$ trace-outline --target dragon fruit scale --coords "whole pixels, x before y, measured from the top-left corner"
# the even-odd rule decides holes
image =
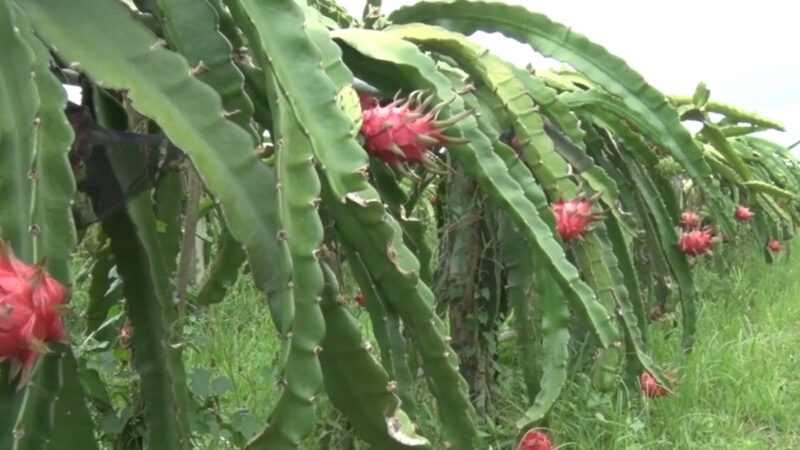
[[[39,354],[47,351],[45,343],[64,340],[66,336],[60,314],[67,297],[67,289],[46,273],[42,267],[26,265],[12,254],[9,248],[0,243],[0,361],[8,359],[12,360],[13,374],[21,371],[20,386],[24,385],[29,378],[34,362]]]
[[[424,91],[414,91],[406,99],[397,99],[385,106],[381,106],[378,102],[362,96],[362,123],[361,132],[365,140],[365,147],[368,153],[375,156],[391,165],[396,166],[407,161],[416,162],[431,170],[439,169],[438,160],[430,150],[450,144],[466,143],[466,140],[443,135],[444,131],[471,113],[471,111],[464,111],[445,120],[438,120],[438,116],[443,108],[452,100],[441,103],[424,112],[434,97],[430,96],[424,98]]]
[[[542,431],[536,429],[532,429],[525,434],[518,445],[517,450],[550,450],[552,447],[551,441],[548,435]]]
[[[601,218],[603,216],[594,214],[591,211],[593,203],[592,199],[576,199],[564,202],[563,200],[558,201],[552,208],[556,221],[556,228],[563,241],[568,242],[574,239],[582,237],[586,230],[587,225]]]

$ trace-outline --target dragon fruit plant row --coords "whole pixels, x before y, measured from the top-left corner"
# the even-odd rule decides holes
[[[249,450],[315,448],[322,434],[319,402],[325,398],[347,424],[336,429],[375,449],[548,449],[560,443],[546,425],[572,370],[588,371],[595,389],[609,391],[634,386],[648,402],[675,392],[679,381],[648,354],[648,324],[670,311],[679,317],[685,349],[694,341],[697,296],[692,265],[730,243],[755,242],[769,261],[779,261],[800,220],[798,163],[784,147],[753,135],[755,131],[784,128],[779,122],[712,100],[704,83],[690,96],[665,96],[624,61],[590,39],[534,11],[496,1],[458,0],[423,1],[386,14],[371,0],[358,19],[331,0],[136,0],[125,2],[85,0],[0,0],[0,236],[4,245],[0,257],[0,449],[103,449],[124,442],[159,450],[206,448],[212,436]],[[190,390],[184,356],[190,319],[215,303],[236,300],[227,294],[240,276],[248,276],[265,298],[263,309],[248,314],[271,316],[279,342],[269,380],[249,381],[278,391],[258,432],[247,432],[220,415],[212,421],[216,433],[199,419],[215,403]],[[515,421],[494,421],[491,397],[499,336],[511,328],[519,355],[513,375],[526,385],[525,410]],[[467,38],[476,31],[499,32],[573,68],[561,70],[517,66]],[[91,358],[108,349],[121,356],[115,363],[130,385],[105,384]],[[96,225],[76,226],[82,199],[96,214]],[[68,104],[64,84],[80,86],[81,105]],[[420,427],[422,411],[435,411],[439,421]],[[122,405],[111,392],[132,391],[135,399]],[[76,251],[88,263],[74,276]],[[693,134],[683,124],[699,121],[700,131]]]

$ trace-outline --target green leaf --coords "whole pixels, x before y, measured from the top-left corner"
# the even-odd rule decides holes
[[[213,261],[207,271],[206,278],[199,291],[196,301],[198,305],[208,305],[221,302],[236,282],[242,265],[246,259],[246,255],[240,243],[235,240],[227,226],[223,223]]]
[[[388,387],[393,381],[371,353],[371,344],[362,337],[359,323],[350,315],[344,303],[338,300],[339,289],[335,275],[327,265],[323,264],[326,283],[322,295],[321,305],[325,320],[327,331],[320,357],[326,390],[333,405],[345,415],[359,437],[374,448],[391,450],[413,448],[430,449],[429,441],[413,433],[413,423],[410,433],[398,429],[405,414],[400,408],[400,399]],[[377,299],[368,297],[367,302]]]
[[[56,397],[62,385],[61,356],[58,352],[40,357],[35,370],[33,381],[25,391],[25,395],[15,427],[14,433],[19,437],[14,444],[13,450],[23,450],[44,449],[53,431],[55,419],[54,414],[54,406]]]
[[[33,77],[34,63],[34,54],[22,36],[19,24],[14,22],[15,15],[8,0],[1,0],[0,5],[0,46],[3,50],[0,54],[0,134],[0,195],[0,237],[9,244],[18,258],[30,264],[34,261],[34,253],[33,240],[29,232],[31,207],[33,198],[33,185],[28,175],[35,157],[35,150],[38,146],[35,123],[39,108],[39,99]]]
[[[33,68],[34,78],[40,99],[37,128],[35,158],[30,176],[33,181],[33,203],[31,219],[31,227],[35,227],[37,233],[33,234],[35,259],[46,258],[46,269],[50,274],[63,283],[69,283],[72,254],[77,241],[71,207],[71,202],[76,191],[76,186],[68,153],[75,135],[64,114],[67,98],[63,87],[50,70],[50,54],[43,44],[34,36],[28,20],[21,11],[17,9],[17,23],[21,34],[33,50],[36,57]]]
[[[400,326],[400,320],[396,310],[388,306],[386,299],[372,278],[366,266],[358,253],[352,248],[345,245],[348,264],[353,272],[353,276],[360,288],[365,300],[365,307],[370,317],[374,336],[380,348],[382,365],[389,377],[397,383],[397,394],[402,402],[405,411],[413,417],[416,413],[416,403],[413,395],[414,381],[408,362],[408,348]]]
[[[709,100],[710,92],[704,82],[700,82],[697,86],[693,95],[692,100],[696,107],[701,108],[705,106]]]
[[[263,68],[274,75],[281,95],[286,96],[286,106],[291,109],[311,143],[315,156],[319,161],[336,197],[342,202],[348,193],[357,191],[364,178],[363,169],[367,164],[367,154],[354,139],[352,123],[337,105],[336,100],[339,91],[326,73],[320,70],[323,65],[322,55],[305,30],[306,19],[300,6],[293,0],[276,0],[268,2],[253,0],[233,0],[228,3],[238,23],[248,37],[257,58],[265,63]]]
[[[388,18],[395,23],[420,22],[437,25],[468,35],[477,31],[498,32],[529,45],[544,56],[549,56],[569,64],[592,81],[620,99],[630,111],[640,116],[656,130],[663,146],[688,172],[711,198],[722,197],[720,190],[712,182],[710,169],[704,160],[702,152],[680,121],[676,110],[669,105],[663,94],[649,84],[623,60],[580,34],[561,24],[552,21],[544,15],[531,12],[523,7],[496,2],[479,2],[468,0],[448,0],[450,1],[422,2],[396,10]],[[718,214],[723,216],[721,209]]]
[[[184,56],[197,73],[197,78],[215,89],[222,98],[223,107],[229,117],[252,135],[256,139],[260,139],[252,128],[250,123],[253,113],[253,105],[244,90],[244,77],[232,61],[233,47],[220,30],[218,14],[208,0],[155,0],[155,12],[161,23],[169,46]]]
[[[731,105],[714,101],[710,101],[705,104],[705,111],[724,115],[729,122],[736,123],[742,122],[771,129],[785,131],[785,126],[781,123],[771,119],[761,116],[754,112],[749,112]],[[680,106],[694,103],[694,98],[677,95],[669,95],[669,101],[676,106]]]
[[[280,378],[286,381],[264,431],[248,443],[247,449],[294,449],[313,432],[315,420],[315,401],[322,387],[323,377],[318,358],[325,332],[325,323],[317,301],[324,284],[322,270],[317,259],[323,240],[323,226],[317,210],[320,200],[321,184],[315,166],[308,161],[313,161],[312,147],[303,127],[294,114],[287,99],[277,87],[277,80],[272,79],[267,82],[271,110],[274,118],[275,160],[278,188],[279,217],[281,224],[279,239],[285,242],[289,255],[283,254],[277,263],[290,273],[289,297],[295,312],[290,330],[283,337],[288,340],[289,348]]]
[[[95,425],[86,403],[86,397],[79,373],[77,361],[71,349],[66,349],[61,356],[61,369],[63,380],[63,384],[56,401],[54,414],[56,418],[55,426],[47,450],[70,450],[78,448],[89,450],[99,449],[98,440],[95,436]]]

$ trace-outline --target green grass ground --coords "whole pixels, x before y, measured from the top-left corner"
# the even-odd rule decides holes
[[[680,330],[667,319],[650,326],[650,338],[654,356],[661,363],[678,372],[680,380],[674,396],[646,400],[636,392],[632,403],[623,403],[621,395],[602,394],[592,390],[584,376],[576,375],[558,403],[550,423],[554,444],[565,449],[800,449],[800,432],[796,426],[800,413],[800,276],[800,264],[790,255],[783,253],[776,264],[768,265],[753,251],[730,249],[727,254],[697,266],[697,280],[701,295],[696,346],[690,354],[680,352]],[[277,343],[269,317],[259,295],[246,283],[239,283],[233,293],[222,303],[194,318],[188,331],[192,346],[187,352],[187,367],[195,390],[219,393],[217,411],[235,422],[236,427],[248,434],[258,430],[275,396],[271,366]],[[525,406],[524,389],[514,370],[513,357],[501,362],[502,373],[495,394],[497,423],[484,427],[493,449],[513,449],[513,424]],[[322,449],[325,435],[335,441],[342,440],[341,423],[325,400],[321,404],[321,416],[326,425],[307,448]],[[433,430],[434,411],[423,410],[420,421],[424,432]],[[223,448],[222,442],[209,443],[209,448]]]

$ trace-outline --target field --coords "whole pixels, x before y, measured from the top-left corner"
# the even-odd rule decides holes
[[[470,450],[800,448],[794,422],[800,411],[797,363],[800,272],[792,257],[800,221],[800,162],[794,148],[765,137],[792,130],[754,105],[729,103],[716,81],[700,78],[692,91],[655,85],[629,56],[535,9],[538,5],[498,0],[423,0],[391,10],[379,0],[367,0],[358,18],[335,0],[201,0],[189,8],[186,1],[0,0],[0,281],[0,379],[0,450]],[[539,56],[531,61],[483,45],[479,33],[508,38]],[[676,59],[671,69],[702,78],[699,68]],[[761,83],[747,75],[751,97]],[[674,40],[650,29],[648,38]]]
[[[674,396],[650,399],[635,397],[627,407],[623,396],[594,392],[584,374],[574,375],[550,420],[555,443],[562,448],[587,449],[800,449],[800,435],[794,423],[800,415],[800,380],[795,376],[800,370],[800,360],[794,351],[800,344],[800,266],[789,261],[767,266],[762,256],[751,248],[732,248],[725,254],[732,263],[723,263],[723,254],[700,264],[697,281],[702,294],[696,346],[691,354],[680,353],[680,334],[669,315],[650,328],[654,356],[679,374],[680,381]],[[219,392],[214,401],[216,412],[230,419],[246,433],[255,433],[263,422],[276,393],[265,389],[277,343],[273,327],[259,295],[245,278],[224,302],[192,317],[194,322],[188,330],[192,345],[187,352],[187,366],[195,393]],[[516,353],[509,342],[501,360],[502,375],[495,386],[495,416],[509,421],[482,425],[497,450],[512,447],[513,422],[523,411],[524,386],[516,368]],[[328,430],[319,430],[306,448],[345,448],[340,441],[349,439],[329,404],[322,402],[321,415],[326,418]],[[224,447],[223,441],[208,442],[208,449]],[[429,420],[435,424],[435,412],[428,410]],[[782,258],[797,258],[788,251]]]

